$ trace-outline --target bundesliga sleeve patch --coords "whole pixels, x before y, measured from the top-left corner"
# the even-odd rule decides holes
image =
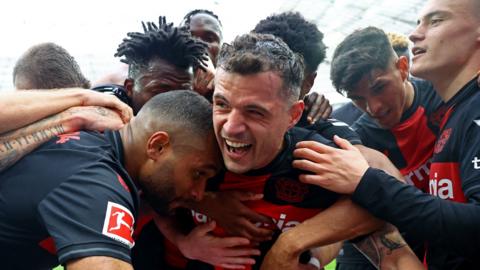
[[[131,212],[125,207],[119,204],[115,203],[109,201],[107,207],[103,228],[102,233],[107,236],[126,245],[131,248],[135,245],[132,237],[133,233],[134,218]]]

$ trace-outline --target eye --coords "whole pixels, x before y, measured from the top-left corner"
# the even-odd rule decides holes
[[[444,20],[440,18],[433,18],[430,20],[430,24],[433,25],[437,25]]]
[[[372,91],[374,95],[376,95],[381,94],[384,90],[385,86],[386,85],[383,84],[379,85],[373,88]]]
[[[199,170],[194,170],[193,175],[193,179],[195,180],[199,180],[205,175],[204,172],[203,172]]]
[[[214,107],[219,109],[223,109],[227,108],[227,104],[224,101],[220,100],[214,100]]]
[[[262,112],[255,110],[249,110],[248,113],[253,116],[256,117],[264,117],[264,114]]]

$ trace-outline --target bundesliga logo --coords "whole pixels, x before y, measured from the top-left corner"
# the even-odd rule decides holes
[[[131,248],[135,245],[132,237],[133,231],[134,218],[131,212],[125,207],[119,204],[111,202],[108,202],[102,233],[107,236],[126,245]]]

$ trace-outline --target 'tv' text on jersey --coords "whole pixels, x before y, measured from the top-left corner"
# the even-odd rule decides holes
[[[464,203],[480,204],[480,89],[475,78],[465,86],[452,98],[443,106],[446,111],[445,115],[442,121],[439,136],[435,144],[430,173],[430,178],[428,188],[429,193],[444,199]],[[427,255],[427,260],[431,269],[458,269],[455,267],[473,267],[464,258],[443,252],[441,247],[433,246],[429,248]]]
[[[0,253],[2,269],[49,269],[77,258],[92,256],[107,256],[130,262],[130,250],[134,244],[132,236],[138,202],[135,186],[122,166],[123,152],[122,144],[118,132],[107,132],[103,134],[92,132],[77,132],[61,135],[45,143],[4,172],[0,173]]]

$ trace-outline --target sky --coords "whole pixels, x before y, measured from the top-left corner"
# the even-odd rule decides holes
[[[16,0],[3,2],[0,23],[3,42],[0,42],[0,89],[12,89],[12,72],[15,62],[30,46],[43,42],[53,42],[63,47],[74,56],[87,78],[94,81],[103,75],[115,71],[119,66],[119,59],[112,57],[127,32],[141,31],[141,21],[158,21],[158,15],[165,15],[168,21],[178,25],[186,13],[197,8],[211,10],[219,16],[224,28],[224,42],[230,42],[236,35],[245,33],[253,29],[257,22],[274,13],[279,13],[284,11],[301,9],[306,19],[321,22],[318,26],[325,34],[324,42],[328,45],[327,59],[331,54],[336,45],[345,35],[342,30],[361,27],[376,23],[386,28],[400,29],[405,33],[405,25],[398,25],[412,20],[396,20],[397,13],[409,15],[401,9],[412,10],[411,5],[424,0],[381,0],[310,0],[243,0],[239,1],[223,0],[176,0],[172,1],[160,0],[111,1],[93,0],[72,1],[68,0]],[[347,101],[334,91],[329,79],[329,64],[321,64],[313,89],[323,93],[334,103]],[[330,5],[329,9],[322,8]]]

